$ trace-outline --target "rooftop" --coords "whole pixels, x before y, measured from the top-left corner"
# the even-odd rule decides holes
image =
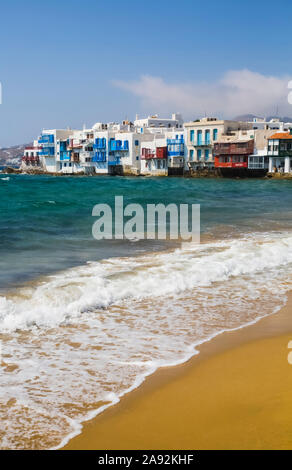
[[[276,133],[271,136],[270,139],[283,140],[292,139],[292,134],[291,134],[288,132],[278,132],[280,133]]]

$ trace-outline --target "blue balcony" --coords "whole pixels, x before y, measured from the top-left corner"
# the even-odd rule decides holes
[[[183,144],[184,142],[184,137],[182,136],[179,138],[171,139],[167,139],[167,144]]]
[[[95,162],[106,162],[106,152],[104,151],[95,151],[94,154],[93,158],[92,156],[92,161]]]
[[[184,142],[183,138],[179,139],[167,139],[167,142],[168,156],[184,156]]]
[[[114,166],[122,164],[120,163],[120,159],[118,157],[117,159],[113,161],[109,161],[108,164],[108,166]]]
[[[46,134],[42,135],[38,141],[39,144],[53,144],[54,142],[54,135],[52,134]]]
[[[43,147],[39,153],[40,156],[54,156],[55,154],[55,148],[53,147]]]
[[[120,140],[110,140],[110,150],[111,152],[120,151],[128,151],[129,149],[129,145],[128,140],[126,140],[123,142]]]
[[[70,161],[71,157],[71,152],[69,151],[60,151],[60,161]]]
[[[94,149],[106,149],[106,139],[104,138],[97,138],[96,137],[95,142],[93,146]]]

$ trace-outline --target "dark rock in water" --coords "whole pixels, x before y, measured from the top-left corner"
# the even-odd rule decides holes
[[[10,174],[14,173],[18,174],[22,172],[21,171],[19,168],[7,167],[5,167],[2,172],[5,173]]]

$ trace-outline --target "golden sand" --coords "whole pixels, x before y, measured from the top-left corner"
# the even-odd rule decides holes
[[[141,387],[123,398],[119,404],[107,410],[90,422],[85,423],[82,434],[71,440],[65,449],[251,449],[292,449],[292,366],[288,361],[288,344],[292,339],[292,302],[290,297],[287,306],[278,313],[262,320],[256,324],[234,332],[225,333],[200,347],[200,354],[183,366],[162,369],[147,379]]]

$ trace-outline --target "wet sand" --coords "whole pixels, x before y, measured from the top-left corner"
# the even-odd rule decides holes
[[[85,424],[82,433],[71,440],[64,449],[262,449],[292,449],[292,366],[288,362],[288,344],[292,339],[292,296],[290,295],[286,306],[278,313],[263,319],[255,324],[233,332],[224,333],[198,348],[201,353],[183,365],[159,370],[145,381],[141,387],[122,398],[121,402]]]

